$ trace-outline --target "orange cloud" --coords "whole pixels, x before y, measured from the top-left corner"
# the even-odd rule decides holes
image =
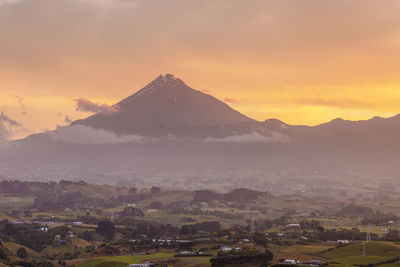
[[[226,97],[222,100],[228,103],[237,103],[238,101],[236,99],[228,97]]]

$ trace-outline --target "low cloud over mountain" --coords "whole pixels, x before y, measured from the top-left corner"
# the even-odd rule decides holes
[[[283,143],[290,142],[290,138],[287,136],[281,133],[277,132],[271,132],[269,136],[262,135],[259,133],[255,132],[253,133],[246,134],[240,135],[229,136],[222,138],[207,138],[204,140],[205,142],[216,143]]]
[[[69,127],[60,127],[55,131],[48,132],[49,137],[56,142],[60,142],[72,144],[107,144],[130,143],[141,143],[145,141],[145,137],[138,136],[134,135],[127,135],[119,136],[112,132],[101,129],[94,129],[94,128],[82,125],[77,125]]]
[[[115,113],[119,111],[117,106],[108,106],[110,105],[96,103],[84,98],[80,98],[75,100],[76,102],[76,110],[78,111],[89,112],[107,114],[111,114]]]

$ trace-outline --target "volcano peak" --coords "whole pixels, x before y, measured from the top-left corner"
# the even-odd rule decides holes
[[[225,103],[209,95],[193,89],[188,86],[180,79],[171,74],[158,75],[158,77],[142,89],[118,103],[119,113],[105,115],[100,113],[94,115],[84,120],[79,121],[79,124],[83,124],[95,128],[110,130],[119,134],[133,134],[142,132],[146,129],[153,129],[156,125],[158,129],[185,129],[195,127],[212,127],[244,123],[254,121],[230,107]]]

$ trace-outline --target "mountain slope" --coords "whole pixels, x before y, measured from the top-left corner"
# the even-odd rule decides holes
[[[177,129],[198,128],[200,129],[218,127],[222,126],[255,122],[254,120],[245,116],[212,96],[193,89],[188,86],[181,80],[170,74],[161,75],[145,87],[133,95],[113,106],[119,111],[111,114],[98,113],[84,120],[75,121],[73,125],[79,124],[89,126],[98,129],[104,129],[109,130],[118,134],[131,134],[162,135],[179,132]]]

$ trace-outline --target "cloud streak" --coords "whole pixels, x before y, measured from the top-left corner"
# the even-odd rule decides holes
[[[5,148],[8,144],[8,139],[11,135],[13,130],[16,128],[22,127],[22,124],[17,121],[12,119],[7,115],[3,112],[1,112],[0,115],[0,149]]]
[[[5,4],[13,4],[23,1],[21,0],[0,0],[0,5]]]
[[[231,136],[223,138],[206,138],[204,141],[208,143],[286,143],[291,141],[291,139],[287,136],[281,133],[276,132],[272,132],[269,136],[262,135],[258,133],[254,132],[254,133],[239,135]]]
[[[3,112],[1,112],[0,115],[0,123],[2,123],[4,125],[8,125],[8,127],[9,129],[13,127],[19,127],[23,125],[17,121],[12,119]]]
[[[228,103],[236,103],[239,102],[235,99],[230,97],[226,97],[222,100]]]
[[[80,98],[75,100],[76,102],[76,109],[77,111],[90,112],[96,113],[111,114],[119,112],[119,111],[117,106],[108,106],[110,105],[96,103],[84,98]]]
[[[325,106],[341,108],[348,108],[369,109],[373,109],[376,105],[376,104],[362,100],[347,98],[344,97],[339,99],[329,98],[322,98],[310,97],[308,98],[297,98],[293,100],[293,102],[298,104],[312,106]]]

